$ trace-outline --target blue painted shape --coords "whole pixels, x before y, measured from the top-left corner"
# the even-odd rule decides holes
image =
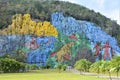
[[[117,54],[117,52],[120,53],[120,49],[118,45],[117,44],[117,40],[113,37],[112,37],[101,29],[99,26],[97,26],[90,22],[78,20],[73,19],[75,18],[69,17],[64,17],[62,13],[56,12],[57,13],[53,13],[51,16],[52,20],[51,23],[60,31],[64,33],[62,34],[68,35],[68,36],[75,33],[83,34],[87,39],[88,37],[89,41],[95,44],[97,41],[101,43],[102,45],[106,43],[106,41],[109,41],[110,46],[112,46],[112,47],[116,52]]]
[[[28,53],[28,63],[35,64],[37,64],[39,66],[45,66],[46,64],[46,62],[51,51],[53,50],[55,41],[56,40],[55,37],[38,37],[37,36],[36,41],[39,47],[37,49],[33,50],[31,49]],[[26,42],[29,42],[32,37],[28,36],[27,35]]]

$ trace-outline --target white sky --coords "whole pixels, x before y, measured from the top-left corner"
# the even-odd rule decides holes
[[[112,20],[118,21],[117,22],[120,26],[120,0],[60,0],[63,1],[67,1],[78,4],[82,5],[86,7],[95,11],[95,12],[99,12],[103,15],[111,19]]]

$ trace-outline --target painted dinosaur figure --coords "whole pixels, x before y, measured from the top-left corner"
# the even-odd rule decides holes
[[[71,55],[71,52],[70,49],[75,44],[73,42],[71,42],[65,45],[58,51],[56,56],[57,56],[57,61],[63,61],[66,60],[66,59],[69,60]],[[65,56],[68,55],[68,57]],[[69,57],[69,58],[68,58]]]

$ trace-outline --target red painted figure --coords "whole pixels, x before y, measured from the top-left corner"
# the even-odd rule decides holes
[[[71,34],[69,37],[70,38],[75,39],[73,40],[78,40],[78,39],[75,34]]]
[[[37,43],[35,38],[32,38],[30,42],[30,48],[33,49],[37,49],[38,47]]]
[[[107,55],[109,59],[110,61],[110,57],[109,48],[111,48],[110,44],[109,46],[109,42],[105,42],[107,43],[103,46],[104,50],[104,60],[106,60]]]
[[[66,53],[63,57],[63,61],[68,60],[70,60],[70,56],[69,53]]]
[[[54,52],[50,54],[51,57],[56,56],[57,52]]]
[[[96,50],[94,56],[99,57],[100,53],[100,47],[99,42],[97,42],[93,49],[95,49]]]

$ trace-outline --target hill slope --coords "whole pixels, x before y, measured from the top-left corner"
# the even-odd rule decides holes
[[[120,26],[114,21],[112,21],[108,18],[107,18],[99,13],[96,13],[92,10],[90,10],[82,6],[74,4],[67,2],[57,1],[41,0],[43,1],[39,0],[1,0],[0,3],[0,27],[1,29],[7,27],[11,22],[11,16],[17,13],[22,13],[22,14],[26,13],[30,13],[32,17],[32,19],[36,20],[37,21],[41,20],[42,21],[46,20],[49,21],[50,21],[50,15],[54,12],[59,11],[57,12],[62,12],[67,16],[72,16],[77,19],[80,20],[84,20],[92,22],[101,27],[102,29],[103,30],[116,38],[117,38],[117,39],[120,44],[120,37],[119,39],[120,35],[119,33],[120,29]]]

